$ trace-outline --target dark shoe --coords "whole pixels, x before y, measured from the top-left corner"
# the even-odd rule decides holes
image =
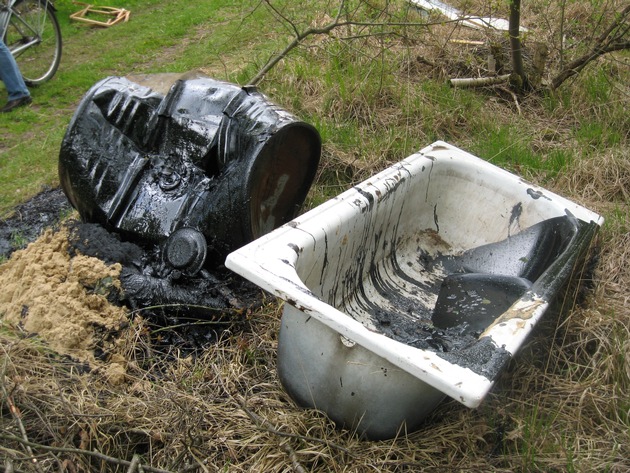
[[[9,112],[16,108],[28,105],[32,102],[32,98],[30,96],[26,96],[20,98],[9,101],[7,103],[1,110],[0,108],[0,113],[4,113]]]

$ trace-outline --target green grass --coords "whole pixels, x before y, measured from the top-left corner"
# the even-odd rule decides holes
[[[69,20],[69,15],[78,10],[78,6],[69,1],[56,2],[63,37],[64,47],[61,67],[52,81],[32,90],[34,105],[0,117],[0,181],[4,184],[0,195],[0,213],[5,213],[12,207],[35,194],[45,185],[54,186],[58,183],[56,165],[61,139],[78,102],[91,86],[107,76],[154,72],[182,72],[193,69],[206,68],[214,69],[218,78],[234,79],[239,70],[221,71],[224,58],[258,39],[257,28],[239,28],[239,18],[246,18],[250,23],[257,24],[265,12],[259,9],[249,16],[253,3],[230,1],[189,2],[151,1],[110,2],[106,5],[124,7],[132,12],[130,21],[107,29],[95,28]],[[262,56],[274,46],[273,42],[267,43],[258,42],[245,48],[244,52]],[[6,99],[4,88],[0,88],[0,101]],[[177,49],[170,55],[166,55],[171,47]],[[189,47],[181,48],[186,41]]]
[[[544,163],[541,155],[532,150],[529,137],[520,133],[520,129],[518,125],[506,124],[508,125],[499,125],[493,128],[488,128],[483,139],[474,145],[474,149],[476,153],[494,164],[515,172],[532,171],[539,171],[547,165]],[[556,168],[553,172],[557,172]]]
[[[400,69],[414,58],[412,48],[393,47],[391,40],[376,42],[365,38],[339,39],[335,36],[313,36],[281,62],[260,85],[263,91],[301,117],[316,124],[326,144],[346,157],[335,175],[364,178],[366,169],[377,169],[398,160],[437,139],[450,141],[511,170],[537,173],[554,177],[571,162],[572,152],[565,150],[540,151],[533,148],[527,117],[517,123],[504,124],[487,106],[488,97],[475,91],[451,89],[443,80],[418,80],[410,75],[406,83],[400,83]],[[42,185],[57,185],[56,162],[61,139],[78,102],[92,85],[106,76],[159,72],[182,72],[197,68],[214,77],[246,84],[273,54],[281,50],[291,38],[292,29],[277,19],[277,14],[253,1],[218,0],[203,2],[168,2],[157,0],[100,3],[131,10],[131,21],[105,29],[70,21],[68,16],[79,8],[69,0],[61,0],[56,3],[64,37],[64,53],[60,69],[53,80],[32,91],[35,105],[1,117],[0,178],[4,185],[0,195],[0,213],[5,213],[16,204],[38,192]],[[601,102],[610,99],[613,90],[607,70],[584,75],[583,99],[595,114],[584,112],[572,133],[583,150],[619,145],[628,139],[622,107],[603,107]],[[282,14],[293,19],[296,28],[303,31],[326,12],[330,22],[337,5],[316,1],[309,10],[283,1],[276,6]],[[563,92],[555,98],[547,98],[543,106],[552,114],[567,106],[572,96]],[[419,21],[412,10],[401,9],[400,13],[389,7],[394,20]],[[355,12],[382,21],[383,13],[363,8]],[[346,172],[346,166],[356,167],[353,173]]]

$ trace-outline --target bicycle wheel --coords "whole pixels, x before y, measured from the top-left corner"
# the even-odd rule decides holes
[[[19,66],[22,75],[27,85],[36,86],[50,79],[56,72],[60,62],[62,49],[61,31],[52,6],[47,0],[18,0],[13,8],[14,13],[11,17],[4,39],[6,44],[12,52]]]

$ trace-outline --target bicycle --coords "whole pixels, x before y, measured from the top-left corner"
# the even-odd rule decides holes
[[[61,58],[62,48],[62,40],[60,26],[55,14],[54,5],[48,0],[8,0],[0,6],[0,33],[3,40],[15,58],[25,82],[29,86],[36,86],[52,78],[58,69]]]

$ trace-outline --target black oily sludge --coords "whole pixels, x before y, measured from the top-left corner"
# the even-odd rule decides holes
[[[71,220],[65,223],[69,230],[68,249],[70,255],[74,256],[79,254],[97,258],[108,264],[120,264],[120,290],[109,284],[91,289],[105,296],[111,304],[124,305],[133,310],[138,310],[144,315],[150,315],[158,324],[184,326],[192,319],[224,321],[223,313],[240,313],[261,304],[261,294],[257,287],[224,269],[210,271],[203,269],[193,276],[187,275],[175,270],[160,262],[159,249],[153,245],[141,245],[121,239],[119,234],[109,231],[100,224],[79,222]]]
[[[119,278],[120,289],[108,282],[100,287],[100,281],[93,291],[106,296],[110,303],[129,307],[132,312],[150,320],[159,329],[151,334],[153,341],[159,345],[167,347],[174,345],[186,352],[194,352],[217,340],[221,332],[229,328],[233,328],[236,321],[244,322],[248,311],[262,304],[262,294],[254,285],[238,277],[223,268],[210,271],[203,269],[191,276],[170,267],[161,261],[159,247],[150,244],[141,246],[131,242],[122,240],[118,233],[108,231],[103,225],[78,222],[70,222],[69,251],[71,255],[77,253],[98,258],[109,264],[119,263],[121,267]]]

